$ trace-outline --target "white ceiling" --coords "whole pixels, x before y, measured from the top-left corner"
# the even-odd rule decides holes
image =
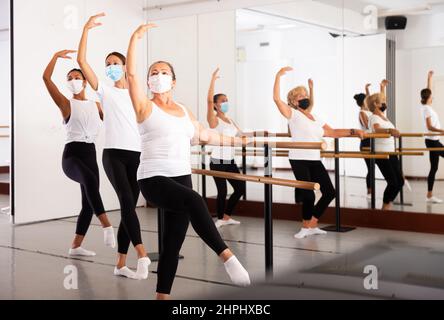
[[[250,11],[247,9],[241,9],[236,12],[237,21],[236,22],[238,31],[257,31],[265,29],[272,29],[279,30],[291,28],[302,28],[306,27],[306,24],[299,23],[288,19],[276,17],[272,16],[273,15],[262,14]]]

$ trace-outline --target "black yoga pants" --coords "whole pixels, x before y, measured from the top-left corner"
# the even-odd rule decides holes
[[[404,185],[404,179],[401,171],[400,166],[399,160],[397,156],[390,156],[389,159],[377,159],[376,163],[385,179],[387,183],[387,186],[384,192],[383,200],[386,205],[394,201]]]
[[[432,151],[429,153],[430,163],[430,171],[428,177],[428,191],[431,192],[433,191],[435,180],[436,174],[438,170],[439,166],[439,157],[444,157],[444,151]],[[438,140],[434,140],[426,139],[425,141],[427,149],[428,148],[444,148],[443,144]]]
[[[118,253],[127,255],[131,241],[134,247],[142,244],[140,223],[136,213],[137,202],[139,197],[140,191],[137,181],[137,172],[140,162],[140,152],[115,149],[105,149],[103,153],[103,163],[106,174],[114,189],[118,197],[121,210],[121,221],[119,227],[117,236],[118,246]]]
[[[243,181],[228,179],[214,177],[218,193],[217,198],[217,209],[218,219],[223,219],[225,214],[231,216],[236,206],[241,198],[245,194],[246,188],[246,183]],[[230,173],[240,173],[239,169],[234,160],[228,161],[227,160],[211,159],[210,169],[214,171],[218,171]],[[234,192],[226,203],[227,193],[227,181],[230,183],[234,190]]]
[[[158,208],[164,209],[164,229],[162,241],[163,247],[158,265],[158,277],[157,292],[163,294],[170,294],[175,275],[177,270],[179,254],[190,222],[197,233],[208,246],[218,255],[219,255],[228,248],[222,239],[211,217],[206,204],[202,197],[192,189],[192,184],[191,175],[172,178],[160,176],[146,179],[139,181],[140,188],[143,195],[149,203]]]
[[[62,168],[67,177],[81,185],[82,204],[82,208],[77,221],[76,235],[85,236],[89,228],[93,214],[99,216],[105,213],[103,202],[100,194],[99,187],[100,182],[99,177],[99,171],[97,163],[96,152],[95,145],[79,142],[74,142],[66,145],[64,151],[62,161]]]
[[[308,190],[297,189],[298,200],[302,202],[303,221],[309,221],[314,217],[318,219],[321,217],[331,202],[335,197],[335,191],[327,171],[321,161],[290,160],[290,163],[296,179],[300,181],[315,182],[320,184],[322,196],[315,206],[315,195],[314,191]]]

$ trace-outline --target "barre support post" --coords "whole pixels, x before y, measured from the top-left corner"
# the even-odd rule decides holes
[[[273,279],[273,230],[272,207],[273,202],[272,197],[272,184],[264,184],[264,212],[265,246],[265,259],[266,275],[267,279]],[[272,177],[272,156],[273,154],[272,149],[267,143],[264,148],[265,157],[264,170],[264,177]]]

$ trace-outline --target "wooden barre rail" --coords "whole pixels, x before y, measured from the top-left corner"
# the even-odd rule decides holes
[[[192,169],[193,174],[209,176],[221,178],[238,180],[242,181],[259,183],[272,185],[276,185],[294,188],[308,190],[320,190],[320,186],[318,183],[306,182],[302,181],[273,178],[248,175],[233,173],[228,173],[224,172],[207,170],[197,169]]]
[[[444,148],[404,148],[400,149],[396,149],[399,151],[405,152],[403,151],[412,152],[422,152],[433,151],[437,152],[440,151],[444,151]]]
[[[401,133],[400,137],[418,137],[435,136],[444,136],[444,133],[437,133],[432,132],[428,133]]]

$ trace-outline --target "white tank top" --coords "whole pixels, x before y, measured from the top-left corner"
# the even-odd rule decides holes
[[[235,148],[222,146],[222,147],[213,147],[211,158],[218,160],[223,160],[230,161],[235,159]],[[218,119],[218,126],[214,130],[220,134],[229,137],[236,137],[238,133],[238,128],[236,127],[231,119],[229,119],[230,125],[221,119]]]
[[[194,126],[185,107],[179,104],[186,116],[180,117],[171,115],[164,111],[153,103],[152,113],[143,123],[139,124],[139,131],[141,136],[142,146],[141,162],[138,171],[138,180],[147,179],[156,176],[173,177],[177,177],[191,174],[191,140],[193,139],[195,132]]]
[[[73,99],[70,100],[71,112],[68,122],[64,122],[67,133],[66,143],[76,142],[95,143],[96,139],[99,134],[102,124],[96,102],[88,100],[84,101]]]
[[[359,123],[362,130],[366,132],[364,133],[371,133],[372,131],[370,127],[366,127],[361,123],[361,119],[360,117],[361,113],[362,113],[366,114],[368,119],[373,115],[373,113],[367,110],[361,110],[359,114]]]

